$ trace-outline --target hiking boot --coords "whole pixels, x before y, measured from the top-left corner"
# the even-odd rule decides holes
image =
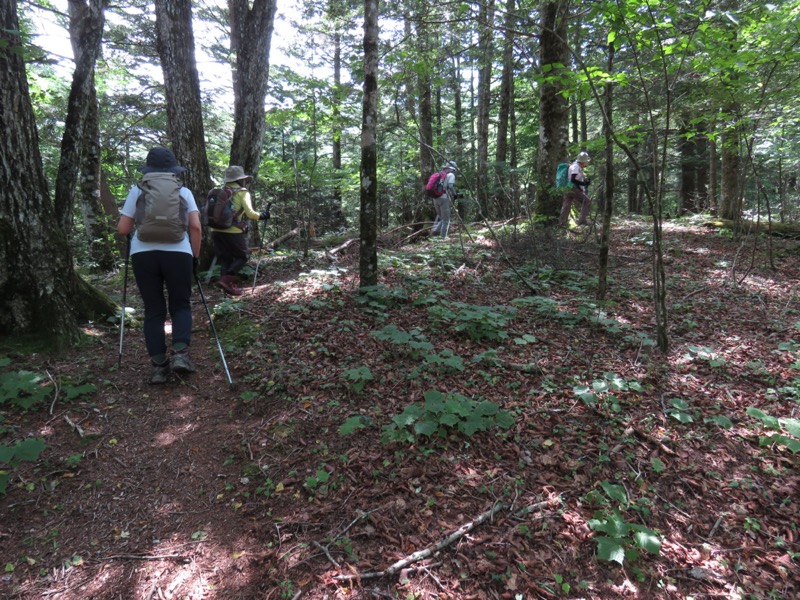
[[[197,368],[191,360],[186,352],[179,352],[172,355],[171,366],[172,371],[179,373],[196,373]]]
[[[167,383],[170,372],[170,364],[168,361],[163,364],[159,365],[154,365],[152,373],[150,378],[149,383],[154,385],[158,385]]]
[[[229,275],[227,275],[220,278],[217,283],[227,294],[234,296],[241,296],[242,292],[236,283],[233,277]]]

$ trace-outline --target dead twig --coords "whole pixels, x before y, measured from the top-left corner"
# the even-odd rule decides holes
[[[79,436],[80,438],[84,438],[85,434],[84,430],[80,426],[80,425],[72,421],[68,415],[64,415],[65,420],[73,429]]]
[[[332,578],[337,581],[347,581],[379,578],[393,576],[413,563],[429,557],[452,544],[483,523],[494,518],[496,514],[511,507],[509,504],[497,503],[472,521],[467,523],[449,535],[432,545],[422,550],[415,552],[396,562],[383,571],[365,573],[361,574],[357,573],[350,575],[339,575]],[[550,504],[553,500],[549,500],[530,505],[515,512],[514,515],[524,515],[537,511]]]

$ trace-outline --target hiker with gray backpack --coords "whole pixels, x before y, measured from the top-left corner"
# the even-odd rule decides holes
[[[117,231],[129,240],[128,251],[137,285],[144,304],[144,333],[146,349],[153,367],[149,384],[166,384],[171,373],[193,373],[197,370],[188,353],[191,341],[192,315],[190,301],[194,274],[197,268],[201,246],[202,230],[199,211],[192,192],[182,184],[180,176],[187,169],[180,165],[171,150],[163,147],[154,147],[148,153],[145,165],[138,167],[143,177],[129,192],[122,208]],[[168,312],[172,325],[171,348],[168,353],[165,329]]]

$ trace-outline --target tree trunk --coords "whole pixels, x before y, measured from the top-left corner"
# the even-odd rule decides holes
[[[599,259],[597,299],[601,301],[605,299],[608,285],[608,259],[610,244],[611,219],[613,214],[614,194],[615,185],[613,151],[614,147],[613,132],[613,83],[609,80],[605,86],[603,136],[605,140],[605,159],[603,201],[602,205],[603,213]],[[615,47],[612,41],[608,48],[607,72],[612,75],[613,71]]]
[[[721,178],[721,194],[719,216],[724,219],[735,220],[741,218],[740,153],[740,129],[735,125],[731,125],[723,135]],[[737,114],[737,107],[731,108],[731,114]]]
[[[199,79],[195,57],[191,0],[155,0],[157,46],[164,78],[168,121],[173,149],[178,161],[188,169],[184,175],[186,185],[199,201],[203,200],[212,185],[209,166],[206,154]]]
[[[493,26],[495,5],[493,0],[488,0],[480,3],[479,22],[481,29],[479,44],[478,120],[477,131],[478,153],[476,180],[478,202],[481,206],[490,207],[490,173],[488,161],[488,141],[490,113],[492,68],[493,60]]]
[[[702,210],[707,200],[706,181],[707,173],[706,168],[707,162],[706,155],[706,141],[705,132],[699,132],[695,130],[691,130],[684,124],[678,131],[679,151],[681,157],[680,168],[680,183],[679,194],[680,204],[679,213],[696,213]],[[684,123],[691,121],[688,116],[684,118]]]
[[[378,72],[378,0],[364,0],[364,80],[361,149],[360,198],[360,241],[359,274],[361,287],[375,286],[378,282],[377,259],[377,112],[378,88],[377,82]]]
[[[231,49],[235,58],[233,81],[235,104],[235,126],[231,150],[231,164],[241,165],[248,174],[255,176],[258,171],[266,123],[264,105],[267,91],[270,51],[276,7],[276,0],[229,0],[231,23]],[[247,7],[252,1],[252,8]]]
[[[330,228],[336,230],[347,226],[342,207],[341,179],[342,175],[342,146],[341,141],[343,126],[342,128],[341,108],[343,92],[341,82],[341,70],[342,66],[341,53],[341,35],[338,24],[334,36],[334,83],[332,109],[332,167],[334,172],[333,203],[331,214]]]
[[[514,15],[515,7],[515,0],[507,0],[506,6],[505,29],[505,36],[503,52],[503,63],[498,114],[496,152],[495,156],[497,184],[496,203],[502,216],[507,217],[513,214],[514,208],[508,183],[509,179],[508,151],[509,123],[514,90],[514,57],[513,50],[515,39],[514,31],[515,19]]]
[[[420,185],[419,190],[423,190],[429,176],[436,169],[437,157],[434,152],[433,141],[433,121],[431,87],[431,76],[427,70],[420,70],[417,77],[417,93],[419,100],[418,111],[418,122],[420,147],[419,152]],[[417,28],[417,39],[420,49],[423,53],[429,51],[431,42],[427,23],[424,18],[419,18]],[[415,212],[413,220],[417,222],[433,219],[433,208],[429,198],[423,196],[419,208]]]
[[[422,197],[422,185],[425,171],[422,171],[419,177],[414,180],[414,186],[403,186],[401,216],[401,223],[410,223],[414,222],[416,199]],[[398,127],[404,123],[417,123],[416,94],[415,89],[416,83],[415,76],[409,72],[404,76],[403,85],[405,98],[403,115],[397,115]],[[407,38],[412,39],[412,23],[410,11],[406,10],[404,14],[404,31]],[[421,168],[421,158],[416,164]],[[414,169],[413,163],[409,166]]]
[[[561,194],[554,190],[553,182],[557,164],[567,159],[566,146],[568,131],[568,100],[562,95],[563,88],[560,81],[569,62],[568,52],[564,40],[566,29],[565,13],[567,5],[565,0],[543,1],[541,9],[540,60],[542,71],[546,74],[540,86],[539,158],[537,168],[537,181],[536,212],[546,224],[553,225],[558,221],[562,202]]]
[[[85,135],[80,168],[80,196],[86,237],[93,270],[106,273],[114,269],[116,260],[112,235],[116,232],[111,223],[112,215],[106,212],[101,201],[101,166],[99,117],[95,90],[93,87],[86,117]]]
[[[76,192],[78,185],[81,161],[81,154],[84,144],[85,128],[90,102],[94,100],[94,71],[96,62],[100,52],[104,23],[104,11],[108,0],[69,0],[70,34],[75,56],[75,67],[68,102],[64,131],[62,139],[58,171],[55,188],[55,210],[58,222],[69,239],[72,231]]]
[[[111,314],[116,310],[110,300],[96,293],[77,276],[73,269],[71,252],[65,233],[59,226],[57,217],[49,196],[39,149],[39,141],[27,82],[19,29],[16,0],[0,2],[0,45],[6,49],[0,56],[0,123],[3,133],[0,137],[0,197],[0,335],[36,335],[46,339],[48,349],[57,349],[80,340],[79,319]]]

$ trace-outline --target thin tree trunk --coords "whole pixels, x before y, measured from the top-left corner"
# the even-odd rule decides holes
[[[480,4],[479,22],[482,28],[479,40],[479,46],[478,121],[477,139],[478,143],[478,155],[476,179],[477,194],[479,205],[489,207],[490,189],[488,154],[488,142],[491,92],[491,81],[493,58],[493,26],[495,5],[493,0],[487,0]]]
[[[361,146],[360,203],[360,243],[359,274],[361,287],[375,286],[378,282],[377,261],[377,113],[378,87],[377,83],[378,71],[378,0],[364,0],[364,80]]]
[[[496,203],[500,210],[501,215],[505,217],[510,216],[513,210],[513,205],[510,201],[510,189],[508,185],[509,176],[508,151],[509,125],[514,86],[514,59],[513,48],[515,39],[514,32],[514,19],[515,0],[506,0],[505,37],[503,51],[503,65],[497,126],[497,136],[495,160],[497,183]]]
[[[613,132],[613,83],[609,80],[605,86],[603,133],[605,141],[605,168],[602,221],[598,276],[599,281],[597,295],[598,300],[605,300],[608,284],[608,261],[610,242],[611,219],[613,214],[614,194],[615,185],[613,151],[614,147]],[[610,75],[613,72],[615,47],[612,41],[608,48],[608,54],[607,71]]]

